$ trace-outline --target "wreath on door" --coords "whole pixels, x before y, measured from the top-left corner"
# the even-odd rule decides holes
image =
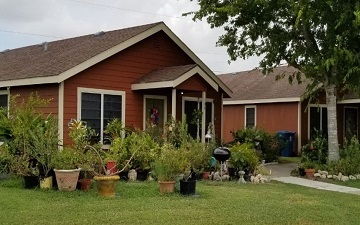
[[[152,107],[154,108],[150,109],[150,118],[152,122],[152,124],[158,125],[159,117],[159,111],[157,107]]]

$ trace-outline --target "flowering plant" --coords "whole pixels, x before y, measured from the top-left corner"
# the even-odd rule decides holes
[[[315,130],[315,134],[312,140],[308,141],[308,143],[302,147],[301,158],[302,156],[301,162],[313,162],[319,164],[326,164],[327,158],[328,149],[327,140],[325,136],[319,131]]]

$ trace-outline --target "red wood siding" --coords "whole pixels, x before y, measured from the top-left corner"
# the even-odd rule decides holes
[[[41,111],[45,114],[51,114],[57,116],[58,114],[58,101],[59,85],[57,84],[45,84],[43,85],[21,86],[15,87],[11,87],[10,89],[10,93],[13,97],[15,95],[19,95],[19,96],[16,100],[17,103],[21,103],[23,100],[27,100],[31,93],[35,93],[37,92],[41,99],[50,99],[50,104],[46,107],[41,109]]]
[[[131,91],[131,84],[143,76],[155,69],[162,67],[191,64],[195,63],[162,31],[118,53],[111,57],[72,77],[65,81],[64,88],[64,139],[66,145],[67,129],[67,124],[71,118],[77,118],[77,87],[125,91],[126,93],[126,101],[125,122],[126,126],[132,126],[142,128],[143,124],[143,95],[141,91]]]
[[[294,148],[295,154],[297,149],[298,129],[298,103],[297,102],[293,103],[278,103],[256,104],[256,126],[269,132],[274,134],[278,131],[283,130],[289,131],[296,132],[294,144]],[[225,142],[233,141],[231,131],[236,131],[240,129],[244,129],[245,113],[245,105],[224,105],[224,125],[223,136]]]

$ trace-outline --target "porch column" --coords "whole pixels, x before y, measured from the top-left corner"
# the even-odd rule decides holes
[[[172,89],[172,116],[175,121],[176,119],[176,89],[174,89],[176,88]]]
[[[201,126],[202,124],[201,142],[204,143],[205,143],[206,126],[206,113],[205,109],[206,103],[206,93],[204,90],[202,93],[202,121]]]

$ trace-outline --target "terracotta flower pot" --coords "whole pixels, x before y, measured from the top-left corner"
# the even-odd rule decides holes
[[[209,171],[205,171],[207,172],[203,172],[202,175],[202,179],[207,180],[209,179],[210,173]]]
[[[159,182],[159,187],[160,193],[173,193],[175,188],[175,181],[159,181],[158,184]]]
[[[306,177],[306,178],[311,179],[315,178],[314,177],[315,171],[315,169],[305,169]]]
[[[114,176],[95,176],[94,179],[96,182],[96,184],[98,192],[99,195],[105,197],[115,197],[115,194],[116,186],[120,178],[120,177],[116,175]]]
[[[82,190],[89,190],[91,186],[91,179],[85,178],[79,180],[80,188]]]

